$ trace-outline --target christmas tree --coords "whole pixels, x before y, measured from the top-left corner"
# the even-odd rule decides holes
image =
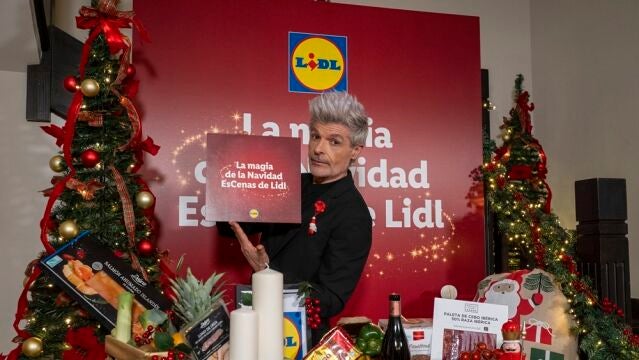
[[[48,201],[40,226],[44,252],[28,266],[23,291],[19,299],[14,325],[18,347],[9,354],[7,358],[105,359],[104,338],[106,331],[83,308],[41,271],[38,261],[73,239],[80,231],[89,230],[94,240],[113,251],[115,255],[129,263],[149,281],[159,288],[168,287],[167,270],[155,245],[156,227],[153,215],[155,198],[138,172],[143,163],[143,152],[155,155],[159,149],[149,137],[142,141],[142,124],[133,102],[138,86],[135,76],[135,68],[130,62],[131,42],[119,29],[134,27],[145,40],[146,34],[132,12],[118,11],[118,0],[92,1],[92,7],[82,7],[77,18],[77,27],[89,30],[89,36],[84,44],[77,73],[65,78],[64,87],[74,93],[63,128],[52,125],[42,128],[55,139],[62,152],[51,159],[50,168],[57,173],[52,180],[53,187],[44,191]]]
[[[551,210],[552,191],[546,180],[546,155],[540,143],[532,134],[531,113],[535,106],[529,102],[529,94],[522,89],[523,77],[519,74],[515,82],[513,107],[501,126],[503,143],[498,148],[494,143],[488,144],[488,149],[492,150],[492,157],[473,173],[476,181],[485,183],[487,203],[494,212],[498,229],[508,247],[508,270],[535,267],[543,269],[552,274],[566,296],[570,305],[568,311],[574,318],[574,330],[579,339],[581,351],[591,359],[639,359],[639,340],[622,321],[624,313],[607,299],[599,299],[592,289],[590,281],[578,273],[574,255],[576,237],[574,232],[564,229],[560,224],[558,218]]]

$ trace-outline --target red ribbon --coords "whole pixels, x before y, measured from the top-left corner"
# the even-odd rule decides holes
[[[138,141],[141,137],[141,122],[138,114],[136,109],[131,100],[123,96],[120,96],[119,99],[122,106],[127,110],[128,116],[131,122],[132,129],[132,133],[130,138],[128,142],[117,149],[122,151],[128,148],[133,142]],[[116,90],[111,90],[117,95],[119,95]]]
[[[75,169],[73,165],[73,161],[71,151],[73,141],[75,132],[75,126],[82,103],[83,99],[83,94],[79,91],[75,93],[68,111],[66,120],[65,129],[69,129],[69,131],[65,131],[64,135],[63,152],[66,164],[70,171],[71,176],[75,175]]]
[[[49,228],[48,223],[50,219],[51,210],[57,199],[64,190],[67,182],[71,177],[70,174],[63,179],[55,184],[53,188],[50,192],[48,201],[45,210],[44,214],[40,222],[41,231],[41,235],[40,239],[47,253],[50,254],[54,252],[55,250],[51,245],[48,239],[48,230]]]
[[[26,283],[25,284],[18,301],[17,308],[13,325],[18,337],[24,340],[32,336],[31,334],[19,327],[19,323],[23,320],[28,308],[28,302],[27,295],[31,286],[41,273],[41,270],[39,266],[35,266],[32,271]],[[17,360],[22,353],[22,345],[21,343],[6,356],[0,354],[0,359]]]
[[[76,17],[76,23],[78,28],[83,29],[91,29],[90,35],[84,44],[81,57],[80,68],[80,78],[83,79],[85,67],[93,41],[102,33],[105,37],[110,53],[115,54],[121,50],[125,50],[130,47],[125,36],[120,32],[119,28],[131,28],[132,25],[140,34],[143,41],[150,41],[148,34],[140,22],[134,16],[134,12],[130,11],[117,11],[114,5],[106,1],[101,1],[97,9],[84,6],[80,9],[80,16]]]
[[[49,126],[41,126],[41,129],[46,133],[52,136],[52,137],[56,138],[56,144],[59,148],[62,145],[64,140],[65,134],[64,128],[61,128],[56,125],[51,125]]]
[[[542,180],[544,186],[545,186],[547,194],[546,193],[546,198],[544,208],[544,212],[549,214],[551,212],[551,208],[552,192],[550,187],[545,180]]]
[[[530,179],[532,176],[532,169],[530,166],[526,165],[513,165],[508,172],[508,175],[509,179],[514,180],[523,180]]]
[[[132,174],[133,173],[137,172],[144,163],[143,157],[144,159],[143,151],[148,153],[154,156],[159,152],[160,146],[156,145],[151,137],[148,137],[142,142],[132,144],[131,148],[134,152],[134,156],[136,160],[135,166],[131,170]]]
[[[135,216],[132,202],[123,178],[115,166],[111,165],[109,167],[112,172],[120,198],[122,204],[125,227],[129,238],[129,249],[130,257],[133,268],[140,272],[144,279],[148,281],[148,275],[141,265],[134,251],[135,247]]]

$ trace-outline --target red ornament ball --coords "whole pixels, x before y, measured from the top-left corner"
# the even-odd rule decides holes
[[[532,295],[532,300],[535,305],[540,305],[543,301],[543,295],[540,293],[536,293]]]
[[[84,151],[83,151],[81,155],[81,160],[83,165],[88,168],[92,168],[96,166],[100,161],[101,160],[99,152],[93,149],[88,149]]]
[[[76,77],[71,75],[68,76],[63,79],[63,85],[66,90],[70,92],[76,92],[78,89],[78,81]]]
[[[147,239],[142,239],[144,240],[140,240],[137,244],[137,250],[140,255],[144,256],[148,256],[152,255],[155,251],[155,247],[153,243],[149,240]]]
[[[131,78],[135,76],[136,72],[136,69],[134,65],[133,64],[129,64],[127,67],[126,71],[127,77]]]

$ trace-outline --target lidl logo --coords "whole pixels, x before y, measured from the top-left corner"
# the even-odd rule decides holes
[[[301,341],[299,318],[297,317],[293,317],[287,316],[291,313],[285,313],[284,320],[284,357],[290,359],[301,359]]]
[[[328,90],[347,91],[347,38],[342,36],[289,32],[289,92],[320,93]]]

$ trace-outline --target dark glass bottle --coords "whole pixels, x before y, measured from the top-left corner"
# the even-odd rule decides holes
[[[382,360],[410,360],[410,354],[407,339],[401,321],[401,316],[400,295],[394,293],[389,295],[390,309],[388,324],[382,343],[381,351],[380,355]]]

